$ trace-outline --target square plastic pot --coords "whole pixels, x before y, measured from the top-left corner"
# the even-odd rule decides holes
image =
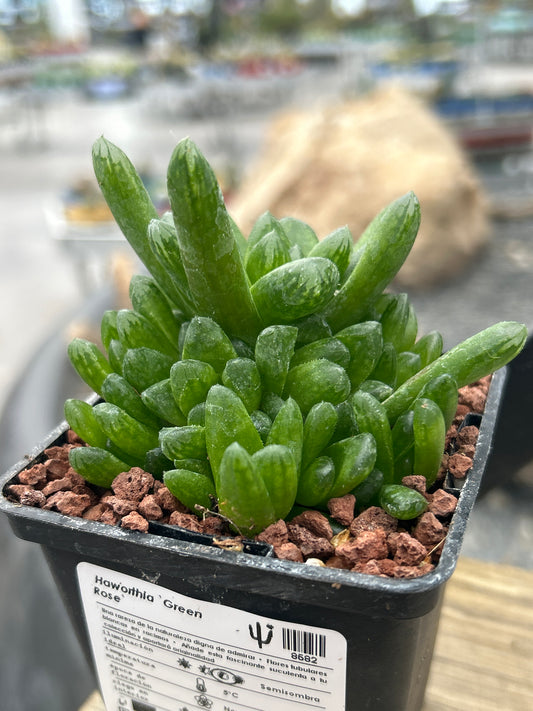
[[[17,537],[40,543],[90,664],[95,667],[108,711],[191,711],[200,707],[215,711],[323,709],[327,711],[418,711],[422,705],[446,582],[455,568],[470,513],[474,504],[488,458],[507,372],[503,369],[494,375],[481,425],[473,466],[463,484],[447,481],[447,488],[460,499],[437,567],[421,578],[406,580],[390,579],[277,560],[262,549],[246,553],[151,533],[141,533],[12,503],[2,494],[0,505]],[[2,491],[15,480],[20,471],[43,459],[43,449],[64,442],[65,424],[52,433],[37,450],[1,477]]]

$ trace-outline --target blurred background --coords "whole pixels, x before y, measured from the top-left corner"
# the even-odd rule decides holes
[[[266,208],[279,217],[291,214],[308,221],[321,237],[347,223],[356,239],[375,214],[390,201],[412,188],[420,199],[423,217],[419,238],[394,287],[409,292],[418,314],[420,331],[441,330],[447,348],[496,321],[510,319],[533,325],[533,1],[437,0],[0,0],[0,465],[4,472],[61,420],[64,398],[85,395],[65,359],[66,344],[76,334],[97,340],[101,311],[127,304],[127,279],[139,266],[111,220],[92,173],[91,145],[102,134],[125,150],[141,174],[159,210],[166,210],[165,180],[167,164],[175,144],[184,136],[192,137],[215,168],[231,212],[245,231]],[[4,706],[12,711],[75,711],[95,685],[62,614],[61,605],[37,547],[14,539],[3,518],[0,523],[0,685]],[[463,551],[469,555],[533,569],[533,536],[531,450],[519,438],[499,480],[493,481],[477,505]],[[512,429],[525,415],[513,401],[506,416]]]

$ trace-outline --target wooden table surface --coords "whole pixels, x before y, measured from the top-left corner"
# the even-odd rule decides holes
[[[533,571],[470,559],[461,558],[455,572],[447,586],[433,662],[423,711],[531,711],[533,707]],[[100,695],[96,691],[78,711],[105,711]]]

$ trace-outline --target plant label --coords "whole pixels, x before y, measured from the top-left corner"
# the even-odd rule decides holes
[[[296,711],[303,708],[324,711],[342,711],[345,707],[346,663],[346,639],[337,631],[288,622],[183,595],[152,583],[99,566],[83,562],[78,565],[77,572],[82,601],[102,694],[107,711],[192,711],[201,708],[216,711]]]

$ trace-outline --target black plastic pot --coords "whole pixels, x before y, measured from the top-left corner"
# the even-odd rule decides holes
[[[423,701],[445,585],[455,568],[469,514],[474,504],[488,456],[506,376],[505,368],[494,375],[480,431],[473,468],[461,488],[448,484],[460,498],[438,567],[421,578],[406,580],[388,579],[278,560],[267,555],[231,551],[151,533],[143,534],[11,503],[4,495],[0,503],[18,537],[40,543],[90,663],[95,665],[108,711],[183,711],[205,707],[214,711],[322,709],[329,711],[419,711]],[[45,447],[63,442],[65,426],[53,432],[38,450],[2,477],[2,488],[12,482],[21,470],[39,460]]]

